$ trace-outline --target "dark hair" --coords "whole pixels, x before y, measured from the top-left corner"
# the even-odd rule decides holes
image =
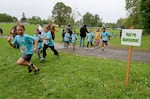
[[[39,32],[40,32],[39,29],[36,28],[35,30]]]
[[[16,25],[16,29],[18,27],[22,27],[25,31],[25,28],[23,24],[20,24]]]
[[[102,29],[106,30],[106,28],[104,26]]]

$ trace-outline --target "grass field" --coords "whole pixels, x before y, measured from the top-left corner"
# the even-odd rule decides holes
[[[125,79],[126,63],[125,61],[121,61],[101,58],[82,56],[69,54],[60,52],[60,57],[58,60],[49,49],[47,59],[45,62],[39,62],[35,54],[33,57],[33,61],[41,70],[39,75],[34,75],[33,73],[29,74],[27,71],[27,67],[24,67],[16,65],[16,60],[21,56],[19,49],[15,49],[10,47],[5,39],[0,38],[0,79],[1,77],[0,84],[0,99],[150,99],[150,83],[149,81],[150,77],[149,72],[150,74],[150,70],[149,68],[150,64],[136,62],[132,62],[131,67],[131,71],[130,75],[129,86],[125,87],[124,83]]]
[[[116,30],[108,30],[109,33],[110,31],[113,35],[109,43],[114,46],[123,47],[121,48],[126,47],[128,46],[121,45],[121,40],[119,36],[120,35],[120,31]],[[142,39],[142,43],[140,47],[134,47],[135,49],[150,50],[150,42],[149,44],[150,35],[143,35]],[[34,29],[37,28],[37,25],[26,24],[25,26],[26,30],[25,33],[32,35],[34,34]],[[4,31],[4,35],[9,35],[9,32],[10,28],[15,24],[6,24],[3,23],[1,24],[0,25],[3,29]],[[61,34],[62,28],[57,28],[57,30],[55,34],[56,34],[56,37],[55,42],[62,43],[62,39]],[[79,45],[79,42],[80,38],[78,35],[77,45]],[[79,32],[79,28],[74,28],[77,32],[78,34]],[[94,30],[95,32],[95,27],[94,29],[92,28]],[[88,29],[92,29],[90,28],[88,28]]]

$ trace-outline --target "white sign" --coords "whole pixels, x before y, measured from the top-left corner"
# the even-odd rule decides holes
[[[142,30],[140,29],[123,29],[122,31],[121,44],[124,45],[138,46],[142,45],[141,44],[142,36]]]

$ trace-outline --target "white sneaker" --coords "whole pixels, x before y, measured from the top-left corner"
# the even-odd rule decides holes
[[[40,58],[40,61],[45,61],[45,58]]]
[[[93,47],[90,49],[95,49]]]
[[[87,46],[85,49],[89,50],[88,49]]]

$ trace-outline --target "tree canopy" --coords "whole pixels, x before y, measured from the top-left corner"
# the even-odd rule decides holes
[[[92,14],[88,12],[84,15],[83,16],[83,24],[85,24],[91,27],[91,26],[95,27],[100,26],[102,26],[102,20],[100,18],[98,14],[92,15]]]
[[[16,22],[18,19],[17,18],[4,13],[0,13],[0,22]]]
[[[71,19],[72,8],[70,6],[66,6],[63,2],[57,2],[54,7],[52,11],[52,17],[54,18],[54,22],[60,26],[64,24],[68,23],[69,19],[70,21]]]
[[[128,25],[127,23],[126,26],[129,25],[128,27],[130,26],[134,26],[136,28],[141,28],[145,30],[145,32],[149,33],[150,35],[150,0],[126,0],[126,10],[128,11],[129,15],[129,17],[125,20],[127,21],[126,24],[128,21]]]

